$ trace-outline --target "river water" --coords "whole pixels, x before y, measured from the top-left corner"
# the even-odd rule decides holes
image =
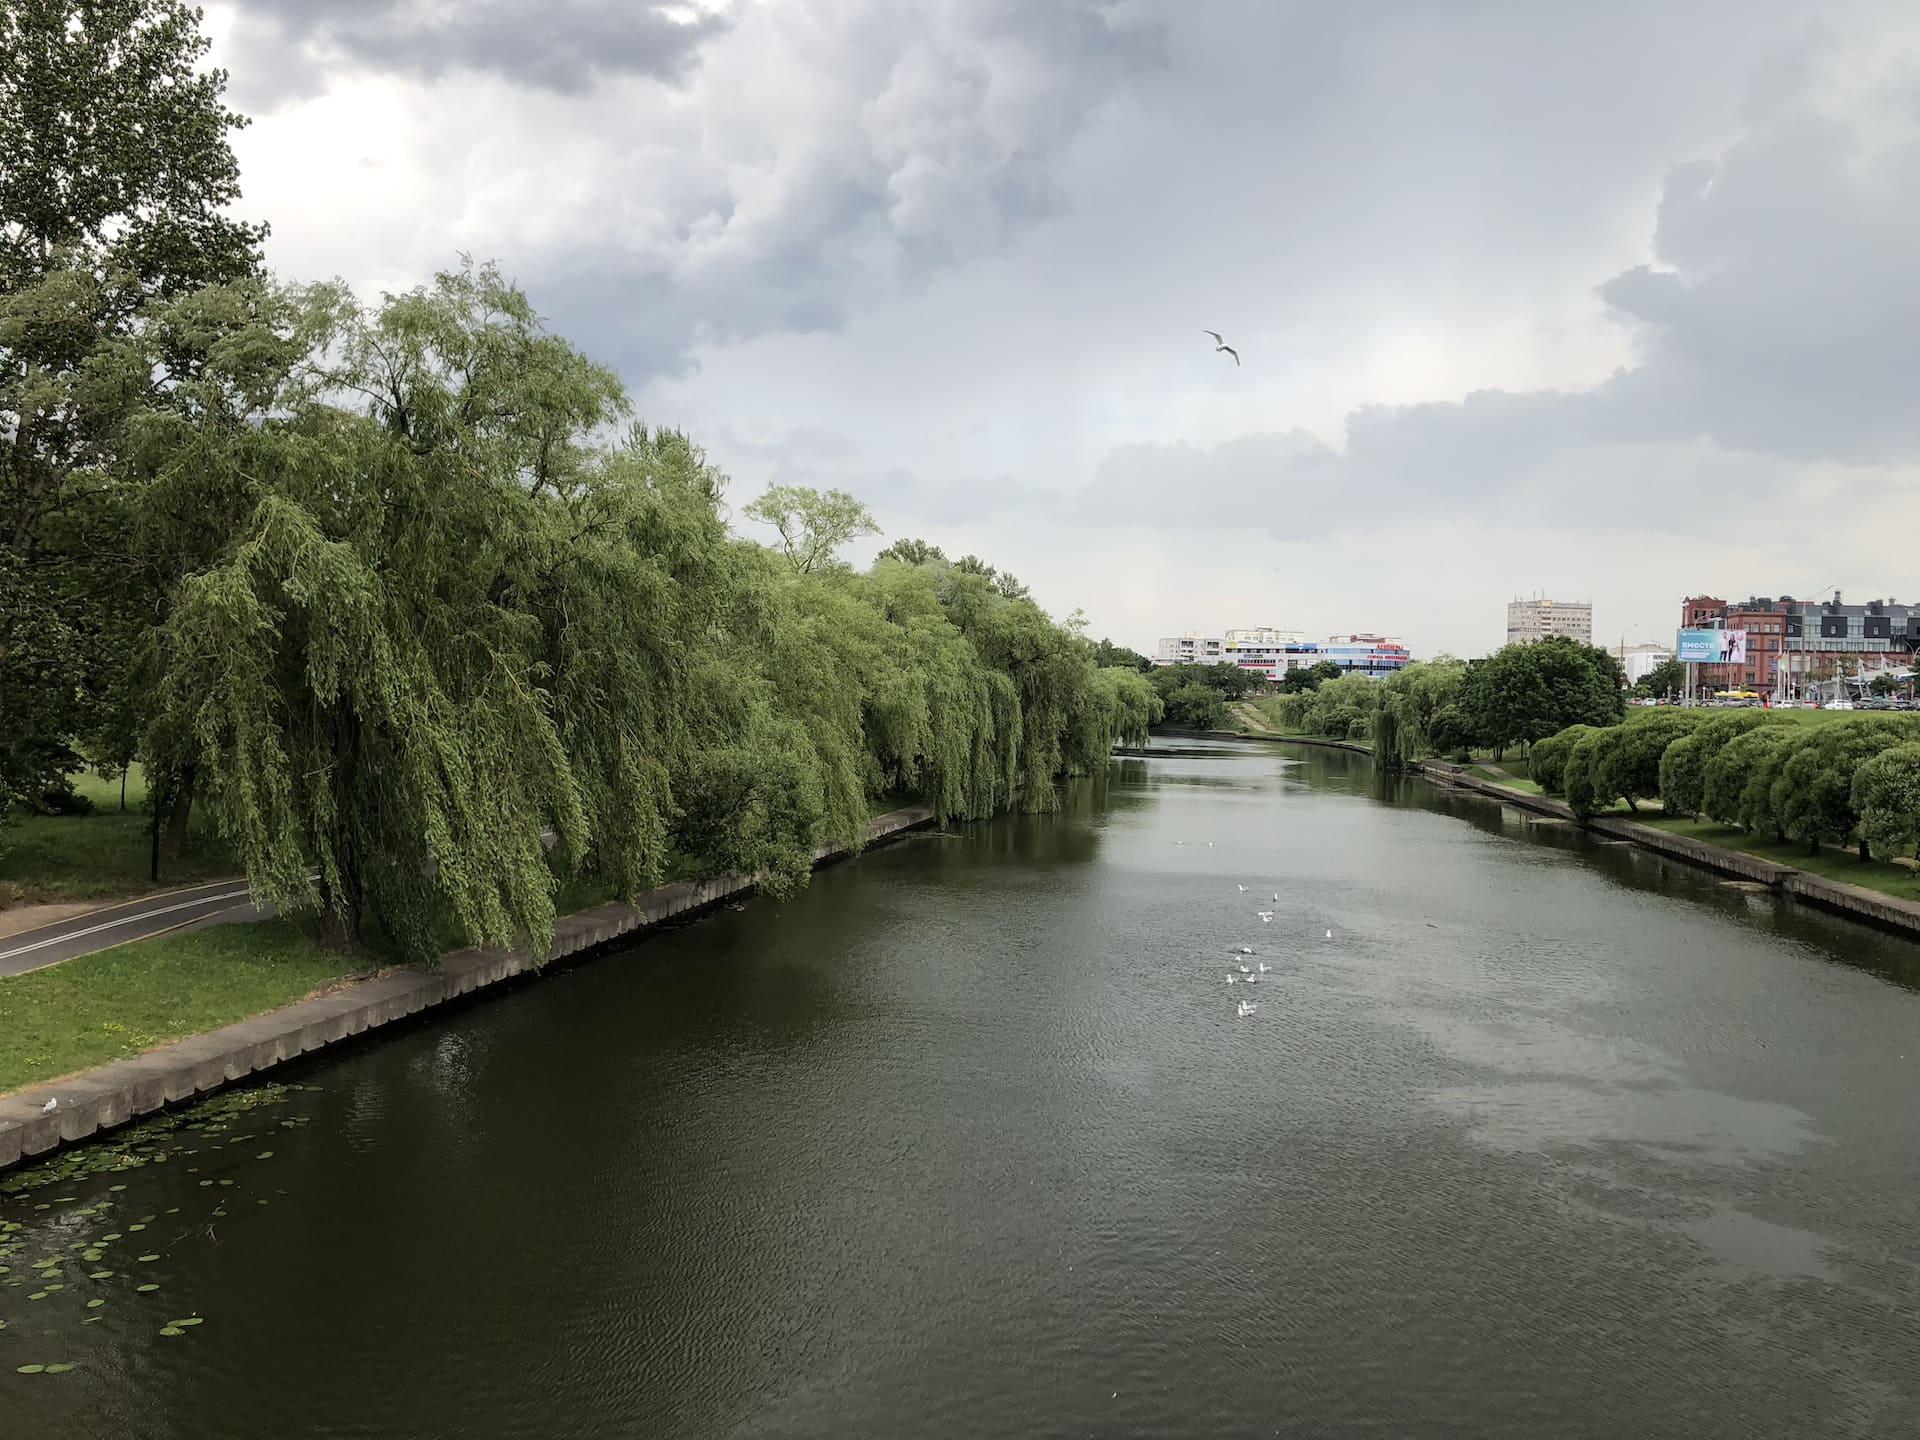
[[[1538,1436],[1915,1436],[1920,1417],[1920,950],[1415,781],[1381,781],[1359,756],[1187,744],[1116,762],[1106,782],[1077,787],[1063,812],[913,839],[827,871],[787,904],[755,903],[292,1072],[300,1088],[252,1092],[127,1147],[144,1165],[107,1171],[99,1149],[1,1205],[0,1437],[265,1437]],[[1226,981],[1238,945],[1272,968],[1253,987]]]

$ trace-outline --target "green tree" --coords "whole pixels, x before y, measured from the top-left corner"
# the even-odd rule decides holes
[[[1774,725],[1754,728],[1727,739],[1705,763],[1702,791],[1702,810],[1710,819],[1756,832],[1771,828],[1771,812],[1768,800],[1775,753],[1794,737],[1792,726]]]
[[[626,409],[617,381],[541,329],[525,299],[491,272],[467,270],[367,312],[334,290],[303,296],[304,316],[318,326],[311,377],[295,372],[237,426],[216,413],[159,411],[143,429],[144,507],[163,512],[175,496],[224,495],[231,520],[208,563],[180,581],[165,620],[157,722],[187,744],[207,795],[259,893],[290,913],[319,908],[330,941],[351,947],[370,918],[407,954],[431,954],[443,924],[476,942],[551,934],[553,882],[542,834],[554,832],[563,866],[594,860],[628,892],[657,878],[666,852],[671,776],[683,756],[689,656],[711,624],[704,582],[723,539],[707,478],[671,440],[639,435],[612,452],[594,442]],[[252,349],[234,345],[224,363],[243,364]]]
[[[1189,682],[1161,693],[1165,723],[1172,728],[1195,730],[1215,730],[1224,727],[1227,715],[1226,704],[1219,691],[1202,684]]]
[[[835,563],[838,550],[855,539],[880,533],[867,507],[848,493],[837,489],[822,491],[800,486],[774,485],[744,508],[745,515],[773,527],[780,537],[780,548],[792,566],[803,575]]]
[[[1764,725],[1783,723],[1783,718],[1770,711],[1738,710],[1715,714],[1669,745],[1660,758],[1659,793],[1664,807],[1669,813],[1699,815],[1706,809],[1705,794],[1708,767],[1724,746],[1737,736]]]
[[[1596,727],[1585,725],[1574,725],[1536,742],[1530,749],[1528,759],[1530,777],[1548,794],[1558,794],[1564,792],[1566,763],[1574,745],[1595,731]]]
[[[1094,643],[1093,661],[1096,665],[1103,668],[1119,666],[1145,674],[1153,670],[1153,662],[1142,653],[1114,644],[1110,639],[1103,639]]]
[[[207,47],[196,10],[179,0],[18,0],[0,9],[0,538],[0,820],[9,794],[58,789],[60,772],[79,761],[70,740],[94,724],[93,703],[119,681],[111,667],[125,646],[115,635],[128,617],[114,606],[116,550],[94,534],[93,514],[116,459],[122,397],[89,384],[99,350],[137,329],[147,303],[253,273],[264,228],[233,219],[228,212],[238,195],[238,167],[228,141],[243,120],[223,105],[224,72],[202,66]]]
[[[1487,659],[1470,665],[1462,684],[1460,704],[1477,742],[1500,753],[1511,744],[1530,744],[1575,724],[1602,726],[1618,723],[1624,713],[1621,670],[1612,654],[1563,636],[1507,646]]]
[[[1594,741],[1588,778],[1589,798],[1595,808],[1603,808],[1623,798],[1631,810],[1638,810],[1638,800],[1654,798],[1660,794],[1660,766],[1668,746],[1695,730],[1708,716],[1705,711],[1682,709],[1643,710],[1622,724],[1608,728]]]
[[[1418,662],[1377,682],[1378,708],[1373,733],[1376,758],[1391,767],[1402,768],[1450,747],[1457,749],[1465,733],[1455,708],[1466,670],[1466,663],[1444,656],[1428,662]]]
[[[1816,854],[1824,841],[1843,844],[1859,838],[1861,860],[1869,858],[1866,838],[1857,836],[1861,817],[1853,802],[1855,775],[1863,763],[1882,752],[1920,737],[1920,721],[1907,717],[1864,717],[1807,729],[1783,745],[1768,797],[1775,828],[1787,837],[1805,844]]]
[[[1343,673],[1339,665],[1330,661],[1320,661],[1310,666],[1290,667],[1280,678],[1280,687],[1283,693],[1292,694],[1315,690],[1326,681],[1340,678]]]
[[[1591,815],[1604,806],[1593,785],[1593,775],[1596,765],[1602,760],[1610,727],[1589,727],[1568,746],[1562,769],[1562,790],[1567,804],[1577,817]]]
[[[904,538],[895,541],[881,551],[875,561],[891,560],[914,566],[946,563],[946,557],[939,547],[918,539]]]
[[[1862,840],[1872,855],[1887,859],[1913,857],[1920,852],[1920,742],[1909,741],[1892,746],[1861,762],[1854,774],[1850,804],[1858,816]]]

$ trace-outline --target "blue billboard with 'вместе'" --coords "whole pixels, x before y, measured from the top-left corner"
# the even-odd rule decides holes
[[[1746,661],[1747,632],[1743,630],[1705,628],[1701,629],[1682,629],[1677,632],[1676,657],[1682,662],[1743,665]]]

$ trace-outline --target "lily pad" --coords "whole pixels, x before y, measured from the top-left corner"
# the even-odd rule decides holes
[[[160,1329],[159,1334],[163,1336],[172,1337],[181,1335],[186,1332],[175,1326],[169,1325]]]
[[[157,1254],[147,1254],[137,1257],[138,1262],[143,1263],[151,1263],[156,1261],[161,1257]]]
[[[171,1320],[169,1324],[179,1327],[190,1327],[202,1324],[204,1317],[191,1317]]]
[[[24,1375],[38,1374],[44,1372],[46,1366],[42,1364],[28,1364],[16,1367],[16,1373]]]
[[[29,1294],[28,1299],[31,1301],[38,1301],[47,1298],[48,1292],[44,1290],[35,1292]]]
[[[137,1293],[150,1293],[156,1291],[160,1288],[158,1284],[149,1282],[136,1287]]]
[[[59,1374],[69,1372],[75,1367],[69,1363],[48,1364],[43,1372],[47,1374]]]
[[[144,1223],[135,1223],[128,1226],[129,1233],[143,1231],[146,1227]]]
[[[88,1278],[97,1281],[112,1278],[116,1272],[109,1270],[100,1270],[90,1274]]]
[[[274,1152],[269,1150],[260,1153],[256,1158],[261,1160],[265,1160],[273,1158]]]
[[[96,1309],[104,1306],[107,1302],[102,1298],[94,1298],[86,1301],[86,1308],[91,1309]]]

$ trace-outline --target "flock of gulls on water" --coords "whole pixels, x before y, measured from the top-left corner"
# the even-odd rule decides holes
[[[1272,972],[1272,968],[1264,961],[1256,960],[1256,953],[1250,945],[1230,946],[1228,952],[1234,959],[1226,977],[1228,984],[1258,984],[1262,976]],[[1250,1017],[1258,1010],[1258,1002],[1243,999],[1238,1004],[1237,1013],[1240,1018]],[[1263,909],[1254,912],[1261,923],[1270,925],[1275,918],[1276,911]],[[1238,892],[1244,895],[1250,890],[1246,884],[1236,884]],[[1279,892],[1273,892],[1271,902],[1278,903],[1281,898]],[[1333,932],[1330,928],[1325,931],[1325,939],[1333,940]],[[1185,845],[1184,840],[1174,840],[1176,846]],[[1209,841],[1206,846],[1213,849],[1213,842]],[[1255,964],[1249,965],[1247,960],[1255,960]]]

